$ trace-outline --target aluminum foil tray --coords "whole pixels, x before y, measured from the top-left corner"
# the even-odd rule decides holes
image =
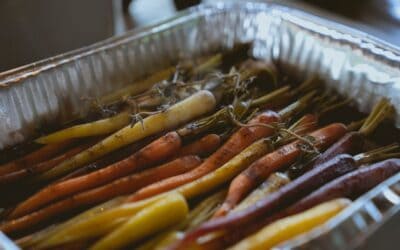
[[[380,224],[389,220],[394,215],[400,211],[400,173],[398,173],[364,195],[352,203],[350,207],[346,209],[323,226],[284,243],[273,249],[295,249],[320,250],[343,249],[354,249],[362,245],[366,238],[376,231]]]
[[[219,3],[202,5],[183,12],[172,19],[154,26],[138,30],[65,54],[6,72],[0,74],[0,149],[12,146],[35,136],[38,128],[57,122],[65,122],[83,115],[88,111],[90,104],[84,99],[100,97],[152,72],[177,62],[182,57],[194,57],[220,50],[232,48],[235,43],[253,42],[252,55],[263,60],[278,62],[286,70],[303,76],[314,73],[318,74],[332,87],[342,94],[354,99],[360,111],[368,112],[376,101],[383,96],[389,98],[396,108],[396,125],[400,128],[400,50],[366,34],[328,20],[322,19],[302,11],[271,3],[241,2],[243,3]],[[340,248],[336,241],[328,237],[323,244]],[[350,233],[351,237],[365,233],[361,231],[343,231],[343,234]],[[358,220],[350,216],[346,221],[351,224]],[[374,191],[384,190],[388,186],[382,185]],[[379,225],[382,220],[374,220],[373,225]],[[363,203],[368,204],[368,199],[364,199]],[[8,249],[5,244],[3,248]]]

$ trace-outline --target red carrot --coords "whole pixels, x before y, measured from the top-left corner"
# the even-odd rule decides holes
[[[225,144],[209,157],[197,168],[187,173],[170,178],[146,187],[140,190],[130,198],[131,201],[135,201],[167,191],[184,184],[192,181],[218,168],[255,141],[263,137],[269,136],[274,132],[273,128],[266,126],[250,126],[248,127],[243,127],[233,134]],[[271,111],[267,111],[252,119],[248,124],[271,124],[279,121],[280,119],[278,114]]]
[[[272,173],[285,166],[292,164],[303,152],[300,145],[305,143],[298,140],[286,145],[271,153],[266,155],[255,162],[240,174],[231,182],[226,200],[225,201],[218,211],[215,216],[222,216],[229,212],[238,203],[254,188],[267,178]],[[318,130],[308,135],[313,138],[313,145],[320,150],[327,147],[343,136],[347,132],[346,128],[343,124],[337,123]]]
[[[42,147],[37,150],[32,152],[25,156],[21,158],[2,165],[0,167],[0,176],[11,173],[17,171],[21,169],[27,168],[33,165],[47,160],[61,152],[66,148],[72,144],[72,141],[65,141],[65,142],[54,144],[49,144]]]
[[[61,178],[54,181],[53,183],[56,183],[64,181],[68,179],[71,179],[76,177],[85,175],[95,171],[122,160],[126,158],[147,145],[157,138],[156,136],[152,136],[143,140],[115,151],[101,158],[90,164],[76,170]]]
[[[32,176],[36,174],[41,173],[50,169],[55,166],[59,163],[82,151],[87,148],[91,144],[87,144],[83,145],[80,145],[71,149],[64,153],[56,157],[46,161],[37,164],[30,167],[26,168],[13,172],[0,176],[0,185],[3,184],[8,184],[27,177]]]
[[[154,141],[133,155],[123,160],[113,164],[105,168],[98,170],[87,175],[82,176],[51,185],[41,190],[28,199],[17,206],[7,218],[15,218],[26,214],[35,210],[52,201],[60,199],[69,195],[101,185],[138,170],[161,161],[173,155],[181,146],[181,140],[179,135],[175,132],[171,132]]]
[[[165,164],[158,167],[149,169],[142,172],[118,179],[108,184],[82,193],[76,194],[70,197],[52,204],[32,213],[16,219],[8,221],[1,225],[0,226],[0,230],[9,233],[25,230],[39,223],[42,223],[53,217],[63,213],[71,211],[75,209],[97,204],[120,195],[131,193],[140,188],[147,185],[169,177],[189,171],[200,164],[201,160],[196,156],[191,155],[182,157]]]
[[[353,132],[349,132],[345,135],[338,141],[330,147],[323,153],[319,156],[313,164],[313,166],[317,166],[331,159],[340,154],[348,154],[353,155],[361,152],[364,144],[364,137],[359,132],[351,131]]]
[[[183,147],[178,151],[177,156],[193,155],[206,156],[209,154],[214,152],[220,145],[221,141],[220,136],[216,134],[209,134]]]

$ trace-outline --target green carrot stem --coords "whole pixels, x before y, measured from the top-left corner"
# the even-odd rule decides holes
[[[330,104],[323,108],[318,112],[320,117],[321,117],[326,114],[342,107],[347,105],[352,101],[349,99],[347,99],[342,101]]]
[[[351,122],[351,123],[347,125],[347,129],[350,131],[355,131],[360,129],[365,122],[366,120],[366,118],[364,118],[358,121]]]
[[[293,91],[293,95],[300,95],[311,91],[318,88],[321,82],[319,78],[317,76],[313,76],[307,79],[303,82],[296,88]]]
[[[364,153],[359,154],[355,156],[354,157],[358,165],[368,164],[382,160],[393,157],[396,157],[400,155],[400,148],[399,144],[395,143],[375,149],[372,150]]]
[[[270,93],[260,97],[256,99],[251,101],[250,106],[250,108],[260,107],[261,106],[276,100],[279,98],[281,98],[286,92],[287,94],[290,88],[289,86],[285,86],[283,87],[278,89]]]
[[[317,92],[316,91],[312,91],[305,95],[297,101],[288,106],[280,111],[279,112],[279,116],[280,114],[282,120],[285,120],[291,117],[295,114],[300,112],[309,106],[310,102]]]
[[[211,57],[201,64],[193,69],[192,73],[195,74],[200,74],[215,68],[222,63],[223,55],[220,53],[217,54]]]
[[[367,136],[371,134],[381,122],[390,117],[393,115],[394,109],[389,100],[384,98],[384,99],[380,100],[376,106],[373,109],[370,115],[366,120],[362,127],[360,128],[359,132],[365,136]]]

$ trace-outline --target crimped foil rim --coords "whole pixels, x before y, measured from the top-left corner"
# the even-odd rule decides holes
[[[136,29],[129,31],[122,35],[112,37],[85,47],[61,54],[13,69],[6,71],[0,73],[0,91],[2,87],[9,87],[11,83],[16,83],[28,77],[36,75],[47,70],[78,59],[119,45],[128,41],[143,37],[149,34],[159,32],[163,30],[168,26],[172,25],[177,22],[183,22],[189,19],[203,11],[220,9],[221,11],[225,11],[229,9],[243,8],[254,9],[259,11],[274,8],[280,11],[284,11],[301,16],[309,21],[312,19],[317,20],[319,25],[328,27],[342,34],[351,35],[353,37],[342,41],[357,45],[363,49],[367,49],[372,53],[376,55],[380,55],[388,59],[395,60],[400,63],[400,48],[392,44],[386,42],[372,35],[336,22],[333,20],[328,20],[301,10],[290,8],[284,5],[276,3],[275,1],[251,1],[249,2],[240,2],[230,3],[222,2],[202,4],[180,12],[176,16],[150,26]],[[378,48],[386,54],[377,53],[373,50]],[[309,28],[303,26],[303,28],[310,30]],[[374,45],[373,49],[370,45]]]

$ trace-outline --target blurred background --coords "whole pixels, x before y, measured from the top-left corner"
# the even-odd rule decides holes
[[[0,0],[0,7],[0,72],[14,68],[91,44],[134,28],[148,25],[170,17],[178,11],[203,2],[214,2],[215,0],[99,0],[37,0],[33,1],[27,0]],[[372,34],[390,43],[400,46],[400,0],[354,0],[350,1],[340,0],[333,1],[323,0],[286,0],[277,2],[316,12],[322,16],[339,15],[345,24],[350,19],[352,26]]]

